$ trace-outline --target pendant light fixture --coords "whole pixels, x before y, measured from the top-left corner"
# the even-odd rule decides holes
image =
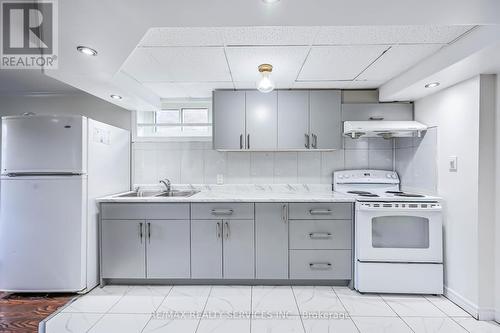
[[[257,81],[257,88],[260,92],[267,93],[273,91],[275,87],[275,84],[271,77],[271,75],[273,67],[271,64],[262,64],[258,66],[258,70],[261,74],[261,78]]]

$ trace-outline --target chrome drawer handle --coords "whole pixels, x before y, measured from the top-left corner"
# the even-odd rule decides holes
[[[327,232],[316,232],[312,233],[309,233],[309,238],[312,239],[327,239],[331,238],[332,234]]]
[[[310,263],[309,265],[311,270],[328,270],[332,268],[332,264],[327,262],[328,263]]]
[[[318,209],[311,209],[309,211],[311,215],[329,215],[333,212],[329,209],[324,210]]]
[[[212,209],[211,214],[214,215],[232,215],[234,211],[231,209]]]

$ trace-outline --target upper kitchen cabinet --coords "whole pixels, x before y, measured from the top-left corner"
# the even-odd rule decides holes
[[[214,126],[213,137],[215,149],[224,150],[235,150],[244,149],[246,144],[245,119],[245,91],[214,91],[213,96],[213,122]]]
[[[246,91],[246,148],[250,150],[276,150],[277,146],[277,134],[278,130],[277,125],[277,107],[278,103],[277,92],[264,93],[257,91]]]
[[[413,103],[365,103],[363,104],[342,104],[342,121],[359,121],[378,120],[401,121],[409,121],[413,120]]]
[[[309,117],[309,91],[278,91],[278,132],[277,145],[279,150],[283,150],[306,149],[310,148]]]
[[[341,92],[338,90],[315,90],[309,92],[310,129],[310,147],[313,149],[340,149],[342,145],[341,107]]]

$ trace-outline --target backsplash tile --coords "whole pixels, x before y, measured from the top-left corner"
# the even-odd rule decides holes
[[[397,138],[395,145],[395,167],[401,179],[401,185],[404,190],[422,192],[431,194],[435,194],[437,190],[437,128],[433,127],[428,129],[424,135],[420,138]]]
[[[385,140],[381,138],[358,139],[344,138],[344,145],[345,149],[321,152],[316,151],[294,152],[220,152],[213,150],[211,142],[137,142],[133,143],[133,184],[156,184],[160,178],[169,178],[174,183],[199,184],[216,184],[218,174],[222,175],[226,184],[247,184],[251,183],[262,184],[331,184],[331,173],[336,170],[369,168],[393,170],[393,140]]]

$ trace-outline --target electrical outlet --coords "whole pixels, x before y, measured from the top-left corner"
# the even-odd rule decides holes
[[[224,183],[224,178],[223,174],[217,174],[217,185],[223,185]]]
[[[452,172],[457,172],[457,156],[450,156],[448,159],[449,167],[449,171]]]

